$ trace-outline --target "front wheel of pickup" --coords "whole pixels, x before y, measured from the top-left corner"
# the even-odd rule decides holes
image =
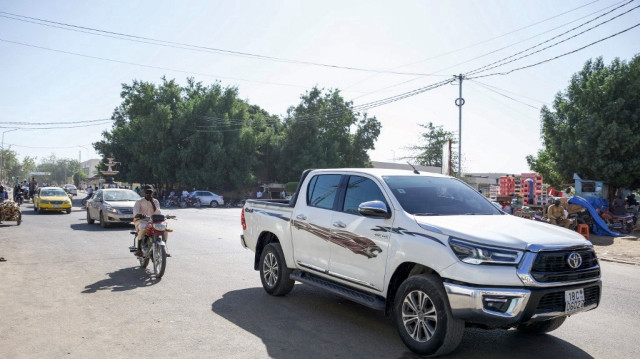
[[[441,281],[437,276],[429,275],[417,275],[409,278],[402,283],[397,292],[395,299],[393,316],[399,335],[407,347],[419,355],[431,355],[436,356],[446,354],[456,349],[462,338],[465,327],[464,321],[456,319],[452,316],[445,291]]]
[[[291,270],[286,265],[280,244],[278,243],[271,243],[265,247],[261,255],[260,263],[260,275],[262,284],[266,292],[275,296],[282,296],[287,294],[293,289],[295,282],[294,280],[290,279]]]
[[[521,332],[529,334],[544,334],[550,332],[559,328],[563,324],[567,317],[561,317],[545,321],[519,325],[517,328]]]

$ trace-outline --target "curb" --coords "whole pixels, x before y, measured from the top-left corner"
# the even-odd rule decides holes
[[[619,263],[623,264],[636,265],[640,265],[640,262],[627,260],[617,258],[607,257],[598,257],[598,259],[603,261]]]

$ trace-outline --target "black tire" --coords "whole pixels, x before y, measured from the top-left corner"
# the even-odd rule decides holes
[[[104,215],[102,211],[101,210],[99,217],[100,221],[100,225],[102,228],[106,228],[110,226],[109,225],[106,221],[104,217]]]
[[[22,221],[21,216],[21,212],[18,217],[17,223],[18,227],[20,225]]]
[[[201,206],[201,202],[198,198],[197,200],[195,200],[193,204],[195,206],[193,207],[200,208]]]
[[[87,223],[90,224],[94,224],[95,220],[91,218],[88,208],[86,211],[87,219]]]
[[[39,211],[38,210],[36,204],[35,206],[35,202],[33,207],[35,212]]]
[[[154,272],[156,278],[160,279],[163,275],[165,271],[166,267],[166,251],[165,246],[154,244],[152,249],[159,251],[156,253],[152,253],[153,258]]]
[[[396,294],[393,315],[397,330],[402,340],[409,349],[420,355],[430,355],[437,356],[446,354],[456,349],[463,337],[465,326],[464,321],[453,318],[444,288],[440,279],[434,275],[416,275],[405,280],[398,289]]]
[[[183,202],[180,202],[180,207],[182,208],[186,208],[187,206],[186,202],[185,201],[181,201]]]
[[[290,279],[291,270],[287,267],[281,247],[279,243],[271,243],[264,248],[260,258],[260,276],[263,287],[268,294],[275,296],[282,296],[287,294],[293,289],[295,282],[294,280]]]
[[[547,333],[557,329],[563,324],[567,317],[560,317],[540,322],[536,322],[528,324],[522,324],[517,327],[518,330],[524,333],[528,334],[539,335]]]
[[[38,208],[38,212],[39,214],[43,214],[44,212],[44,210],[42,208]]]
[[[66,214],[70,214],[71,212],[71,208],[67,209],[66,209],[65,213],[66,211]]]
[[[219,206],[217,205],[219,205],[217,201],[213,200],[212,200],[210,204],[211,209],[212,208],[215,208]]]

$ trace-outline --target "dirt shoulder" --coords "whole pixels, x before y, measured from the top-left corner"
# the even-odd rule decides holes
[[[615,237],[590,235],[589,239],[593,244],[599,259],[606,261],[612,261],[636,265],[640,265],[640,231],[635,231],[630,234],[623,237]]]

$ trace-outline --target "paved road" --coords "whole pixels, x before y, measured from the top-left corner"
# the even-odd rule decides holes
[[[76,207],[71,214],[36,214],[29,203],[23,206],[23,225],[17,226],[11,221],[0,226],[0,255],[9,260],[0,264],[0,358],[133,358],[318,358],[414,358],[399,339],[391,321],[380,313],[298,283],[290,295],[283,298],[269,297],[262,289],[257,272],[252,270],[253,254],[239,246],[239,209],[178,209],[167,212],[180,216],[171,224],[175,231],[168,240],[171,253],[165,277],[158,282],[138,267],[128,247],[132,242],[129,226],[105,229],[86,223],[84,212]],[[640,332],[636,324],[640,319],[637,301],[640,296],[640,266],[603,262],[604,297],[600,308],[571,318],[552,335],[535,337],[523,335],[515,331],[467,329],[459,349],[449,357],[460,358],[630,358],[640,356],[637,342]]]

